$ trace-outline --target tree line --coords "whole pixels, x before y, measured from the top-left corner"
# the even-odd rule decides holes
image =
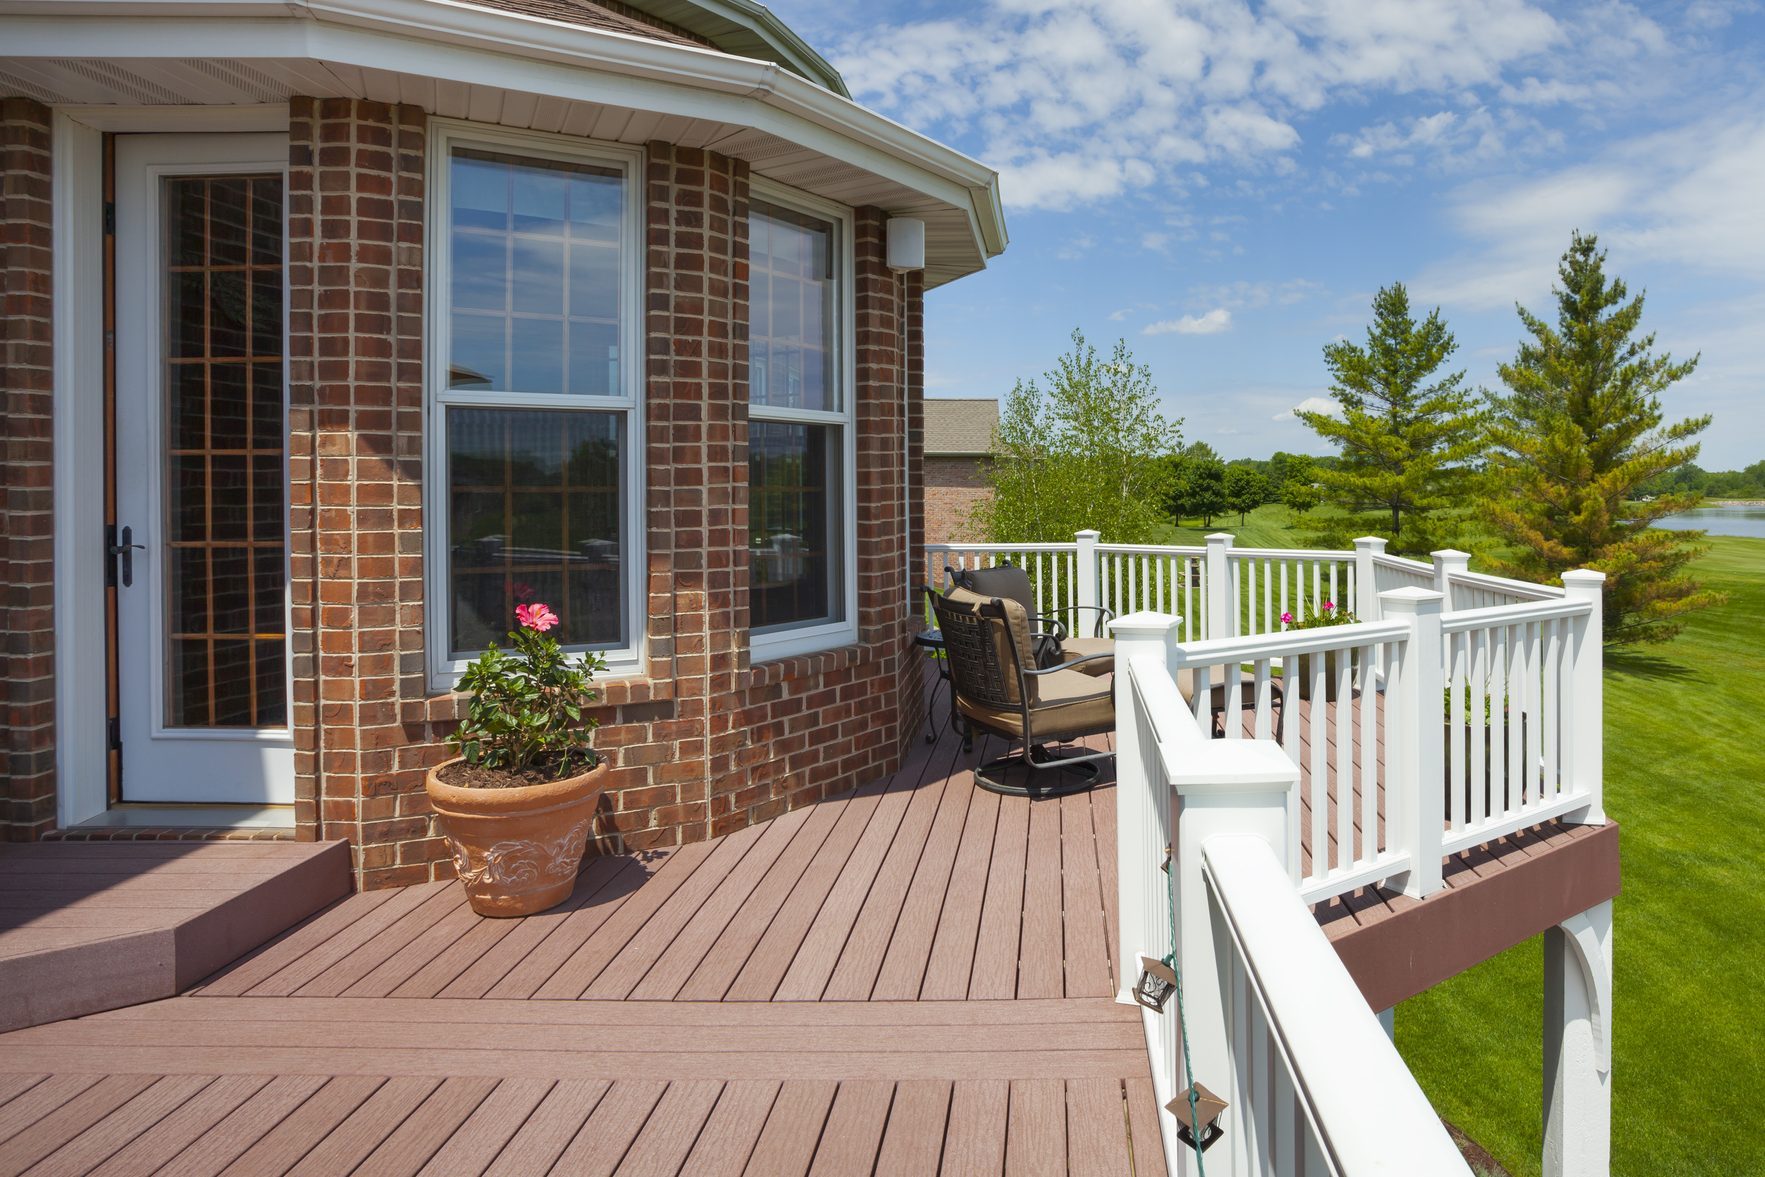
[[[1148,543],[1173,519],[1246,515],[1264,503],[1283,502],[1318,546],[1345,547],[1356,535],[1381,534],[1396,553],[1420,555],[1445,547],[1465,547],[1495,572],[1546,582],[1575,567],[1606,572],[1605,637],[1615,643],[1663,641],[1680,631],[1685,613],[1722,601],[1690,576],[1689,566],[1705,549],[1701,533],[1655,529],[1657,519],[1695,507],[1714,481],[1694,464],[1708,416],[1669,421],[1660,397],[1699,363],[1656,352],[1654,335],[1640,330],[1644,299],[1608,273],[1596,235],[1576,232],[1559,262],[1553,317],[1516,307],[1524,334],[1512,360],[1498,367],[1499,390],[1468,388],[1463,370],[1448,370],[1458,344],[1437,307],[1419,318],[1401,281],[1377,291],[1364,341],[1335,340],[1322,349],[1332,409],[1296,414],[1334,453],[1224,462],[1206,443],[1183,444],[1181,420],[1164,417],[1150,373],[1119,340],[1107,361],[1075,330],[1072,349],[1043,380],[1018,381],[1004,402],[990,472],[995,494],[976,513],[982,532],[995,542],[1047,542],[1093,526],[1113,542]],[[1748,467],[1737,487],[1765,482],[1765,461]]]

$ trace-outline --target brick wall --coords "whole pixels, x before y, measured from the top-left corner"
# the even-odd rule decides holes
[[[926,458],[924,466],[924,511],[927,543],[973,543],[983,538],[970,522],[972,512],[979,503],[990,499],[991,491],[985,470],[986,458],[938,456]]]
[[[740,828],[892,771],[921,696],[921,663],[908,645],[905,555],[921,542],[904,518],[917,493],[904,484],[900,455],[904,430],[922,429],[921,294],[917,276],[895,277],[883,266],[883,214],[870,208],[856,213],[857,443],[859,642],[843,649],[753,666],[748,646],[747,453],[747,165],[712,153],[654,143],[646,167],[646,519],[648,679],[607,681],[598,742],[614,762],[598,832],[602,853],[671,846]],[[443,758],[462,700],[428,692],[424,647],[423,486],[423,315],[426,118],[418,108],[359,101],[297,98],[291,103],[288,280],[291,654],[299,837],[349,839],[364,888],[448,878],[453,864],[431,826],[422,775]],[[13,836],[53,825],[49,622],[47,112],[29,103],[5,104],[7,347],[4,570],[8,624],[6,826]]]
[[[0,841],[33,840],[54,827],[55,817],[52,464],[50,111],[41,104],[23,98],[0,98],[0,728]]]

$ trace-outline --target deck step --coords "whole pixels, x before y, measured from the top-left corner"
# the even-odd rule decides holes
[[[353,890],[348,844],[335,841],[322,843],[214,842],[60,842],[0,847],[0,1032],[174,996]]]

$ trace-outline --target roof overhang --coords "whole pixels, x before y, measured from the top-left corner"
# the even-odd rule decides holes
[[[627,6],[706,38],[734,55],[783,61],[804,76],[841,95],[851,97],[839,72],[763,5],[749,0],[624,0]]]
[[[0,88],[58,106],[245,106],[282,103],[294,96],[353,97],[414,104],[436,115],[628,143],[658,140],[711,149],[747,161],[755,173],[843,203],[926,220],[928,287],[979,270],[1008,243],[995,171],[798,75],[777,63],[441,0],[0,0]]]

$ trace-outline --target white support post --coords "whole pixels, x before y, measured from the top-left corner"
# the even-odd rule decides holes
[[[1173,783],[1178,814],[1174,864],[1177,914],[1176,964],[1184,983],[1185,1017],[1194,1079],[1218,1093],[1232,1092],[1239,1083],[1231,1049],[1232,985],[1229,963],[1233,953],[1223,921],[1217,919],[1203,874],[1203,846],[1219,835],[1248,835],[1262,838],[1291,875],[1289,830],[1299,821],[1299,768],[1273,740],[1209,741],[1186,760]],[[1232,1157],[1241,1137],[1230,1126],[1216,1153],[1221,1153],[1220,1172],[1251,1172],[1249,1156]],[[1249,1115],[1249,1108],[1228,1109],[1227,1117]],[[1186,1176],[1193,1171],[1179,1158],[1177,1171]],[[1186,1088],[1180,1070],[1174,1083],[1178,1092]],[[1213,1169],[1215,1153],[1209,1153],[1208,1166]]]
[[[1354,540],[1356,579],[1353,609],[1355,615],[1362,623],[1380,620],[1377,589],[1375,556],[1384,554],[1388,541],[1382,537],[1368,536]]]
[[[1165,921],[1164,907],[1145,888],[1145,863],[1160,861],[1171,838],[1168,797],[1162,815],[1146,770],[1147,756],[1156,755],[1156,749],[1141,749],[1138,724],[1118,721],[1115,739],[1116,767],[1118,918],[1118,1001],[1134,1005],[1132,990],[1140,971],[1139,952],[1153,944],[1151,920]],[[1116,715],[1132,716],[1132,680],[1125,670],[1132,658],[1152,655],[1168,668],[1180,634],[1181,617],[1144,611],[1109,622],[1118,672],[1114,676]]]
[[[1435,588],[1445,599],[1445,609],[1451,612],[1453,597],[1450,577],[1468,571],[1470,557],[1468,553],[1452,549],[1445,549],[1431,553],[1434,566]]]
[[[1075,634],[1091,619],[1099,616],[1093,611],[1104,603],[1099,600],[1099,556],[1097,550],[1100,534],[1097,530],[1088,529],[1075,532],[1076,557],[1076,599],[1073,603],[1081,608],[1073,620]]]
[[[1206,536],[1206,570],[1208,594],[1205,639],[1220,639],[1238,635],[1237,605],[1233,591],[1229,554],[1235,538],[1229,533],[1216,533]]]
[[[1610,1164],[1611,1092],[1612,901],[1608,900],[1544,932],[1545,974],[1543,1120],[1544,1124],[1543,1177],[1607,1177]]]
[[[1606,574],[1591,570],[1576,570],[1563,573],[1562,579],[1567,599],[1588,601],[1591,612],[1572,624],[1572,662],[1564,688],[1571,721],[1568,734],[1568,784],[1571,789],[1587,791],[1592,800],[1587,808],[1565,814],[1562,820],[1574,824],[1604,824],[1607,819],[1603,809],[1603,590]]]
[[[1441,619],[1445,597],[1440,593],[1410,586],[1380,594],[1382,614],[1387,620],[1405,620],[1411,632],[1388,668],[1387,699],[1386,826],[1392,846],[1409,853],[1412,865],[1405,878],[1404,893],[1420,899],[1443,888],[1442,844],[1444,829],[1443,641]]]

